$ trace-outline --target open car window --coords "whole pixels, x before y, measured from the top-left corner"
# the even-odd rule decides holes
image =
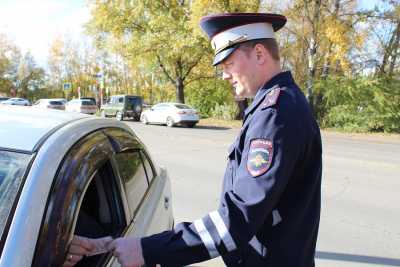
[[[77,235],[93,238],[98,238],[106,236],[111,236],[116,237],[121,236],[126,226],[126,221],[123,215],[121,198],[117,183],[110,163],[108,161],[100,168],[95,173],[83,196],[75,226],[74,234]],[[102,266],[109,259],[110,255],[108,254],[101,254],[96,256],[86,257],[75,266],[85,266],[89,267],[94,266]]]
[[[33,266],[62,266],[66,259],[70,241],[74,234],[90,237],[118,236],[125,230],[127,223],[126,214],[129,210],[126,204],[124,191],[118,176],[110,160],[114,152],[109,140],[102,132],[98,131],[90,134],[75,144],[65,157],[52,186],[41,228],[39,238],[37,242]],[[79,266],[102,266],[110,260],[111,253],[86,258]]]

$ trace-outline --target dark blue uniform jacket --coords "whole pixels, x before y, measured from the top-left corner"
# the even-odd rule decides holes
[[[228,160],[219,207],[202,218],[192,223],[179,223],[173,230],[143,238],[142,245],[146,265],[179,266],[207,260],[221,255],[227,266],[240,266],[309,267],[314,266],[314,257],[320,216],[322,153],[320,131],[304,95],[295,83],[290,72],[282,72],[274,77],[259,90],[253,102],[246,111],[243,126],[236,140],[229,149]]]

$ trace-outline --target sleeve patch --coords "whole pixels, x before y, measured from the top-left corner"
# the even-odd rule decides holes
[[[273,89],[269,92],[267,94],[264,101],[263,100],[262,108],[266,108],[275,105],[277,101],[280,94],[280,88],[278,87],[274,89]]]
[[[255,139],[251,141],[248,156],[247,164],[247,168],[250,174],[254,177],[259,176],[267,172],[271,164],[272,160],[273,150],[273,146],[272,142],[266,139]]]

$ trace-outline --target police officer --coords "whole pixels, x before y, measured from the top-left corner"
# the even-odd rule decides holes
[[[320,131],[304,95],[294,81],[290,73],[281,71],[277,43],[273,33],[283,27],[287,20],[283,15],[253,13],[216,14],[202,18],[200,25],[210,38],[212,46],[215,50],[214,65],[222,66],[223,78],[231,83],[238,97],[255,98],[245,112],[243,125],[237,139],[229,149],[228,158],[219,208],[192,223],[180,223],[172,230],[139,239],[134,237],[115,239],[110,246],[122,266],[152,266],[158,264],[165,266],[180,266],[202,261],[221,256],[227,266],[246,266],[307,267],[314,266],[314,258],[320,215],[322,153]]]

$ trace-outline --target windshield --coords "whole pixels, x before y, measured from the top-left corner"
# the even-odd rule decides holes
[[[175,104],[175,108],[176,107],[179,109],[190,109],[192,108],[188,106],[183,104]]]
[[[26,154],[4,151],[0,151],[0,236],[2,236],[4,231],[7,220],[10,215],[10,212],[15,201],[25,173],[27,169],[31,156]]]
[[[96,104],[92,101],[90,100],[82,100],[82,105],[85,106],[92,106]]]
[[[52,105],[62,105],[64,104],[60,101],[50,101],[48,102]]]

